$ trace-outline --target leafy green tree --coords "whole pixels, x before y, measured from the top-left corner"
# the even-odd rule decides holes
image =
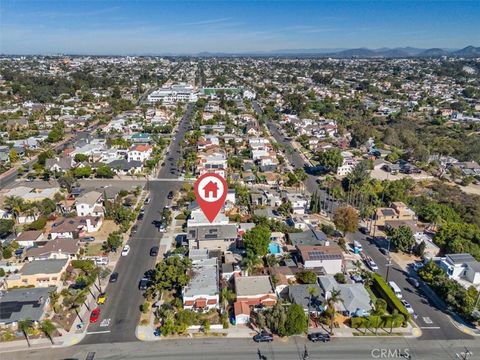
[[[340,272],[334,275],[335,280],[339,283],[341,284],[345,284],[346,282],[346,278],[344,273]]]
[[[267,254],[269,242],[270,242],[271,232],[269,228],[264,226],[255,226],[254,228],[246,232],[243,238],[244,245],[247,252],[254,255],[263,257]]]
[[[390,241],[392,246],[396,249],[405,252],[410,251],[415,243],[415,240],[413,236],[412,230],[408,227],[404,226],[401,226],[391,231],[390,236]]]
[[[96,177],[99,178],[106,178],[110,179],[114,177],[115,176],[115,172],[108,166],[106,165],[102,165],[96,169]]]
[[[286,217],[288,217],[292,212],[293,211],[291,202],[289,201],[285,201],[277,209],[280,214]]]
[[[74,161],[78,163],[85,162],[89,160],[89,156],[84,154],[78,153],[80,154],[75,154],[74,159]]]
[[[58,178],[58,182],[60,186],[66,189],[70,193],[76,181],[75,179],[70,172],[69,172]]]
[[[74,171],[74,176],[77,178],[83,178],[90,177],[92,173],[92,168],[89,166],[84,166],[80,167],[77,167]]]
[[[14,229],[15,223],[13,220],[9,219],[0,219],[0,234],[8,234],[12,233]]]
[[[158,263],[155,270],[155,283],[158,290],[178,290],[187,285],[190,278],[187,271],[191,268],[191,263],[190,259],[186,257],[182,258],[178,256],[171,256]]]
[[[9,155],[9,159],[11,163],[16,163],[14,162],[18,161],[18,155],[15,149],[10,149]]]
[[[417,255],[419,257],[423,257],[426,247],[426,243],[423,241],[416,246],[415,245],[414,251],[415,255]]]
[[[309,270],[302,270],[296,274],[296,279],[303,284],[316,284],[317,280],[317,275],[313,272]]]
[[[2,257],[5,259],[10,259],[13,255],[13,251],[11,247],[9,246],[7,246],[2,248]]]
[[[332,148],[334,149],[329,149],[325,151],[318,154],[318,161],[320,165],[331,171],[336,172],[339,166],[340,167],[343,163],[343,158],[341,154],[341,151],[337,148]]]
[[[334,220],[333,218],[334,223],[338,230],[342,231],[344,233],[350,232],[350,233],[354,232],[358,229],[359,221],[359,217],[357,211],[352,207],[346,206],[348,207],[342,207],[337,209],[334,214]]]
[[[122,242],[122,238],[120,233],[118,232],[113,232],[108,235],[106,245],[107,250],[111,251],[116,249],[121,246]]]
[[[287,335],[286,327],[287,315],[285,308],[280,300],[270,309],[265,312],[265,322],[267,327],[274,333],[280,335],[278,336],[283,336]]]
[[[288,336],[299,334],[306,333],[308,329],[308,320],[306,315],[302,306],[298,304],[293,304],[288,307],[286,316],[285,331]]]

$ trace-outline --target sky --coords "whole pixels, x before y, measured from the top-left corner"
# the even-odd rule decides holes
[[[305,1],[269,0],[246,1],[236,0],[223,1],[141,0],[132,1],[122,0],[0,0],[0,53],[5,54],[142,54],[193,54],[201,52],[227,52],[270,51],[288,49],[327,49],[401,47],[408,46],[424,48],[461,48],[469,45],[480,46],[480,1],[427,1],[402,0],[350,1],[346,0],[328,1],[315,0]]]

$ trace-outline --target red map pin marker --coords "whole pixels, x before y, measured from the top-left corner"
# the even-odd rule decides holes
[[[228,188],[225,179],[220,175],[213,173],[207,173],[198,178],[194,185],[194,191],[196,199],[209,222],[213,222],[223,205],[227,195]]]

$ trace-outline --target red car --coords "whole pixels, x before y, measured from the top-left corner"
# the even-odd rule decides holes
[[[90,319],[90,323],[95,323],[97,322],[100,315],[101,309],[97,307],[91,312]]]

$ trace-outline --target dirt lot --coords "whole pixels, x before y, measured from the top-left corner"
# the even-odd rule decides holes
[[[98,232],[88,233],[88,235],[94,236],[96,240],[95,240],[94,244],[95,243],[99,242],[100,244],[107,239],[108,235],[112,232],[118,230],[119,226],[115,224],[113,220],[105,220],[104,219],[103,224]]]

